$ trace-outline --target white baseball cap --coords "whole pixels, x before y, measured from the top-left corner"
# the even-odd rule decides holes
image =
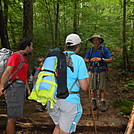
[[[76,34],[70,34],[66,37],[65,44],[68,46],[73,46],[81,43],[82,42],[80,37]]]

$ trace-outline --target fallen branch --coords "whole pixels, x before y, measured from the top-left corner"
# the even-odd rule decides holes
[[[132,112],[131,112],[128,123],[126,130],[124,134],[131,134],[133,129],[134,123],[134,103],[133,105]]]

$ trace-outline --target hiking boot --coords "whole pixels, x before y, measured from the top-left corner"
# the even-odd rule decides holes
[[[106,112],[106,101],[101,101],[101,112]]]
[[[92,107],[93,111],[97,109],[97,104],[95,99],[93,100],[92,101]]]

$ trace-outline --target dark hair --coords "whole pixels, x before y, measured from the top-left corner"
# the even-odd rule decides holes
[[[65,50],[75,51],[76,49],[79,45],[78,43],[78,45],[70,46],[66,46]]]
[[[30,47],[32,40],[27,38],[24,38],[20,40],[19,43],[18,49],[20,50],[24,50],[28,45]]]

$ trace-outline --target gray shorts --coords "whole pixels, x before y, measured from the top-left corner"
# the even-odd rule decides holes
[[[98,77],[98,73],[96,72],[92,73],[91,72],[90,85],[90,89],[93,90],[98,90],[96,89],[105,90],[106,88],[106,74],[107,76],[106,72],[100,72]],[[98,81],[99,79],[99,83]]]
[[[26,84],[22,81],[18,80],[12,84],[6,91],[5,97],[7,105],[7,111],[8,119],[13,118],[21,118],[23,115],[23,107],[25,95],[26,88]]]
[[[82,114],[82,109],[81,104],[76,104],[62,100],[63,99],[59,99],[59,101],[58,99],[54,106],[54,109],[50,109],[49,106],[49,102],[47,105],[47,110],[52,119],[56,126],[57,125],[58,125],[62,131],[67,132],[65,133],[70,133],[75,132],[78,121],[79,121]]]

